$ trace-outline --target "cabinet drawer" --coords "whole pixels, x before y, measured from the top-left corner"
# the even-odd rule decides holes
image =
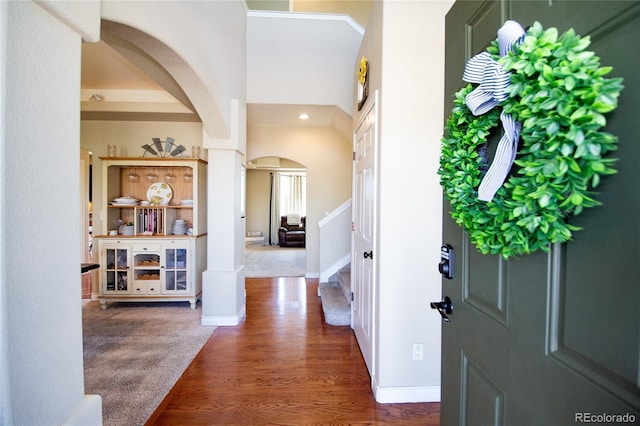
[[[144,281],[134,281],[133,292],[135,294],[161,294],[161,286],[159,281],[146,282]]]
[[[160,294],[161,292],[161,286],[159,282],[155,282],[157,283],[147,283],[147,294]]]

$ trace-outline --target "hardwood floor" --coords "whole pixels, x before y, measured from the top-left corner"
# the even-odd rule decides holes
[[[378,404],[374,399],[368,373],[351,328],[327,325],[324,321],[317,291],[318,280],[299,278],[255,278],[246,280],[247,302],[247,316],[238,327],[219,327],[147,422],[146,425],[241,425],[264,424],[292,425],[315,424],[348,424],[439,425],[439,403]]]

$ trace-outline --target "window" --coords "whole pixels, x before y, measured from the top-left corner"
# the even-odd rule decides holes
[[[292,212],[300,212],[302,216],[306,216],[306,173],[301,172],[299,173],[286,172],[284,173],[278,173],[279,185],[279,208],[282,215]]]

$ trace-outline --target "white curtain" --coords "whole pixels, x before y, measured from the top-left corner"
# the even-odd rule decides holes
[[[280,210],[283,215],[293,212],[299,212],[302,216],[306,216],[306,175],[299,173],[279,173],[280,187]]]
[[[270,228],[269,245],[279,245],[278,232],[281,222],[281,217],[292,212],[299,212],[302,216],[306,216],[306,175],[302,173],[271,173],[271,180],[270,215]]]

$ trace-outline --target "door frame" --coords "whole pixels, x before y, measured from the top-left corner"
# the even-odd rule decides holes
[[[352,288],[351,315],[351,327],[354,331],[364,359],[371,377],[372,384],[375,380],[376,365],[377,301],[378,290],[377,281],[378,273],[377,269],[378,217],[377,193],[378,189],[378,159],[379,137],[379,108],[378,103],[379,93],[376,89],[371,103],[364,111],[356,126],[353,135],[353,152],[352,189],[352,222],[351,245],[351,266]],[[371,117],[375,120],[371,127],[374,133],[373,140],[374,157],[373,162],[373,185],[372,220],[373,224],[372,229],[371,249],[374,254],[370,260],[372,273],[370,307],[371,323],[370,338],[368,342],[368,355],[362,347],[362,342],[358,338],[357,325],[354,320],[356,316],[356,305],[359,295],[355,293],[359,287],[352,281],[358,276],[355,269],[357,261],[362,261],[356,253],[356,230],[358,203],[358,191],[356,175],[357,157],[357,136],[362,128]]]

